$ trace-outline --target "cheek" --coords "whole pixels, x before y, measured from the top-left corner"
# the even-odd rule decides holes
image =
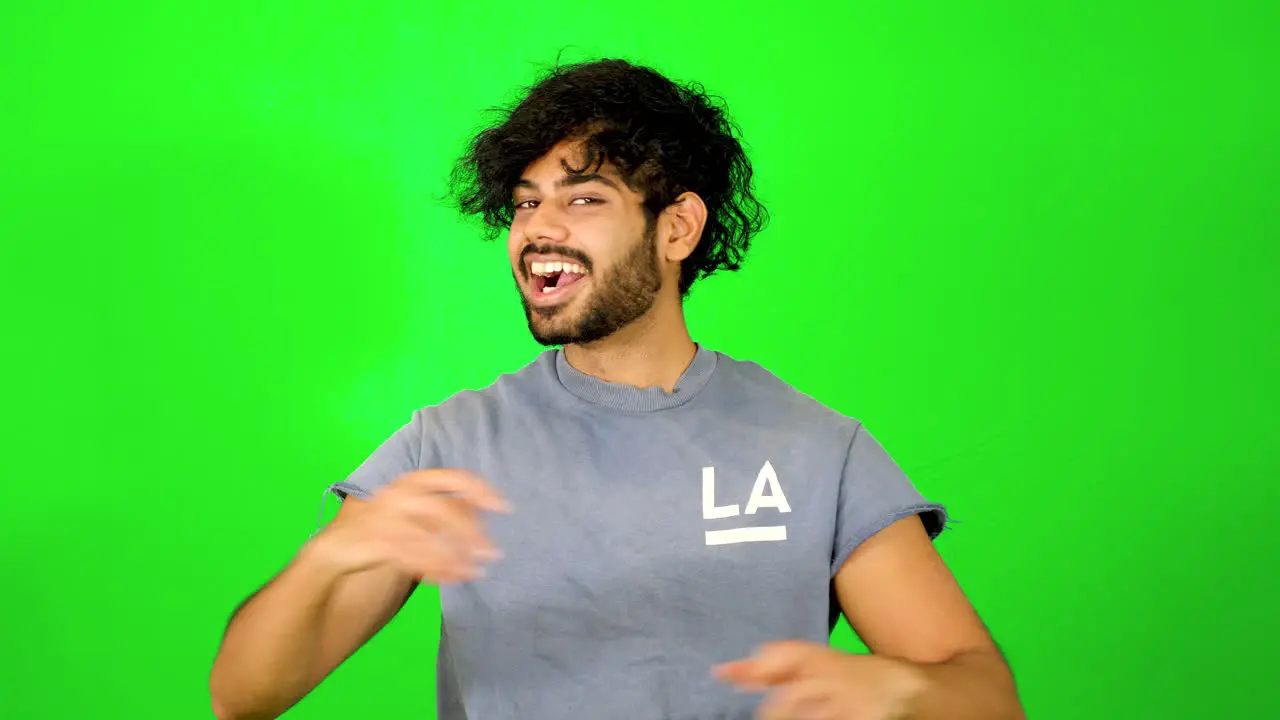
[[[507,243],[507,250],[509,263],[513,269],[518,265],[520,252],[523,246],[523,239],[519,232],[514,227],[508,232]]]

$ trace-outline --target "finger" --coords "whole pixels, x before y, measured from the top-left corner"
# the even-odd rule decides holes
[[[754,659],[747,658],[727,662],[719,664],[713,667],[713,672],[717,677],[726,678],[737,676],[747,671]]]
[[[477,579],[483,576],[483,570],[470,555],[462,552],[442,537],[415,533],[405,533],[397,539],[393,552],[396,562],[409,573],[418,578],[420,582],[443,585]]]
[[[476,559],[487,561],[497,559],[500,555],[498,548],[484,532],[474,508],[457,500],[425,496],[413,498],[404,503],[402,510],[416,527],[430,533],[444,535],[463,551],[473,554]]]
[[[509,513],[512,509],[509,502],[491,486],[469,471],[454,469],[434,469],[413,473],[406,478],[408,486],[420,493],[450,495],[463,500],[478,508],[500,513]]]
[[[804,678],[782,685],[772,692],[761,705],[757,714],[758,720],[828,720],[832,718],[832,704],[830,700],[830,683],[824,678]]]
[[[755,662],[755,658],[747,658],[719,664],[713,668],[713,675],[722,681],[747,689],[758,689],[753,682],[754,672],[753,666]]]
[[[735,683],[749,686],[766,687],[796,679],[808,664],[823,657],[830,650],[826,647],[810,643],[791,641],[766,644],[760,648],[754,656],[731,668]]]

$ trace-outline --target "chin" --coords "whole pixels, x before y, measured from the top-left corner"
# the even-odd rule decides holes
[[[539,344],[546,346],[554,346],[565,345],[576,342],[576,324],[565,306],[559,306],[552,308],[533,308],[526,305],[526,317],[530,333]]]
[[[532,330],[532,335],[535,341],[544,346],[549,347],[566,346],[577,342],[577,338],[571,334],[563,333]]]

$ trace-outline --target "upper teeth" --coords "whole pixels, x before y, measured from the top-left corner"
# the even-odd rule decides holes
[[[564,273],[585,274],[585,267],[574,263],[560,262],[535,262],[531,263],[531,271],[536,275],[546,275],[564,272]]]

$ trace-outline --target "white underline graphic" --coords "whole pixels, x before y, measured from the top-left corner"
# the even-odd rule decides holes
[[[786,526],[767,526],[765,527],[749,527],[705,532],[705,541],[707,546],[755,542],[780,541],[786,540]]]

